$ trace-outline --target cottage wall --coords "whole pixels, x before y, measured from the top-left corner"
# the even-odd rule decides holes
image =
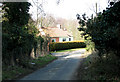
[[[50,39],[52,40],[50,41],[51,43],[53,38],[54,40],[55,38],[56,42],[59,42],[59,37],[55,37]]]
[[[59,38],[59,42],[63,42],[63,38]]]
[[[71,41],[73,41],[73,37],[68,37],[67,39],[66,37],[66,41],[69,41],[69,38],[71,38],[70,42]],[[59,42],[63,42],[63,38],[61,36],[59,39]]]

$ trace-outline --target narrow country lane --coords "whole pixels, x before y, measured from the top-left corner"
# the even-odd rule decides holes
[[[57,53],[52,53],[52,55],[54,55],[58,57],[58,59],[49,64],[43,68],[40,69],[28,75],[21,79],[19,80],[74,80],[73,76],[74,76],[76,69],[79,67],[80,63],[80,62],[83,58],[81,57],[82,55],[85,51],[85,49],[83,49],[79,50],[70,52],[66,52],[62,53],[63,52]]]

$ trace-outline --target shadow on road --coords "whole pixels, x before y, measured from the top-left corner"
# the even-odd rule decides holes
[[[58,57],[58,59],[47,65],[47,66],[36,71],[31,74],[30,74],[27,76],[26,76],[20,80],[71,80],[75,79],[72,77],[75,75],[75,71],[76,71],[80,64],[80,62],[83,58],[82,57],[83,53],[85,53],[85,49],[81,49],[83,50],[79,50],[70,52],[67,52],[53,53],[51,54]]]

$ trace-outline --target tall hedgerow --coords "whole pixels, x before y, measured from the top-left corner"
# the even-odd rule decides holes
[[[6,2],[1,4],[3,4],[2,12],[3,11],[2,29],[2,52],[3,64],[15,65],[15,64],[19,65],[21,60],[25,58],[30,58],[30,55],[32,48],[36,48],[38,43],[39,42],[43,42],[43,39],[39,36],[36,35],[39,33],[37,29],[34,24],[34,22],[30,17],[29,13],[27,12],[29,12],[29,8],[31,4],[28,2],[15,2],[9,3],[11,2]]]
[[[120,37],[119,39],[120,35],[120,1],[114,4],[111,4],[111,7],[107,8],[105,8],[107,9],[102,11],[104,12],[97,13],[99,14],[95,17],[91,16],[92,17],[87,19],[85,14],[80,17],[80,15],[76,15],[79,17],[77,17],[79,21],[79,24],[82,26],[79,29],[79,30],[84,32],[83,34],[86,40],[88,39],[95,43],[95,47],[98,51],[99,49],[99,56],[102,56],[104,52],[105,53],[108,53],[110,51],[116,52],[115,53],[119,58],[120,56]],[[89,38],[90,37],[92,38]]]

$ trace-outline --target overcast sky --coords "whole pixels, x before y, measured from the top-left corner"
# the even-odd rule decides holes
[[[94,13],[95,9],[95,4],[97,1],[98,5],[98,11],[103,11],[101,10],[106,9],[107,5],[107,1],[109,0],[61,0],[60,4],[59,5],[55,2],[58,0],[42,0],[44,1],[43,4],[43,8],[46,14],[47,13],[51,14],[56,17],[60,17],[68,19],[76,19],[76,15],[77,13],[81,15],[81,14],[85,13],[89,16],[92,14],[96,14]],[[34,4],[33,7],[30,8],[30,13],[34,14],[33,15],[34,20],[36,17],[36,10],[37,10]],[[40,1],[43,1],[41,0],[37,0],[41,3]],[[31,3],[32,0],[30,0]]]

